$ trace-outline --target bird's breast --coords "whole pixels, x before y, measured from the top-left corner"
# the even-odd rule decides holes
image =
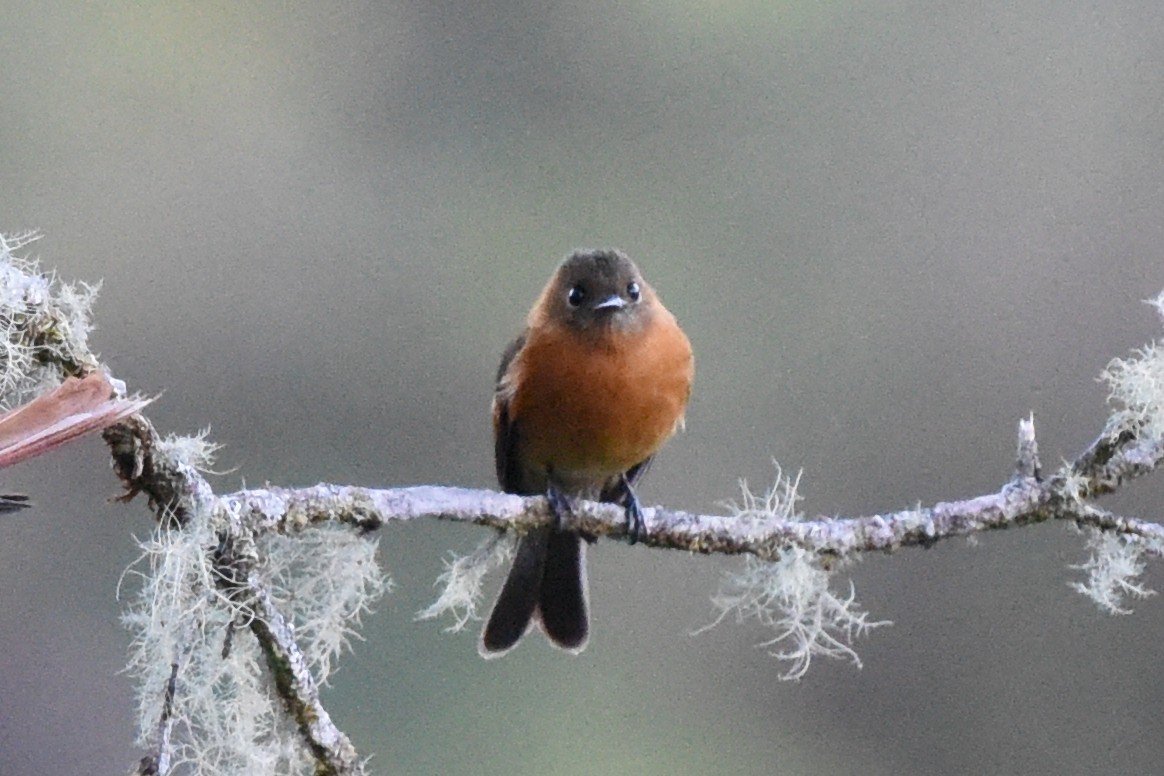
[[[517,423],[521,458],[528,467],[545,472],[552,471],[555,479],[572,490],[581,490],[585,485],[602,483],[653,455],[681,423],[691,389],[693,361],[689,342],[670,314],[663,311],[661,319],[641,332],[588,337],[565,328],[539,332],[529,338],[515,359],[513,374],[521,376],[511,387],[509,410],[512,421]]]

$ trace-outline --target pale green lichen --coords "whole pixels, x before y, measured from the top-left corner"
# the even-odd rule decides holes
[[[445,629],[448,633],[461,631],[473,621],[479,620],[478,609],[482,596],[482,582],[487,573],[511,559],[514,541],[509,536],[494,535],[486,539],[471,553],[464,556],[453,554],[445,562],[445,570],[434,583],[442,588],[437,600],[416,614],[418,620],[434,619],[447,613],[452,615],[454,621]]]
[[[97,364],[88,347],[88,337],[91,330],[90,310],[97,292],[97,285],[61,283],[55,276],[42,274],[37,261],[15,253],[40,237],[35,232],[14,235],[0,235],[0,407],[6,408],[16,406],[60,383],[67,365],[74,367]]]
[[[142,557],[127,573],[141,582],[122,619],[133,634],[127,671],[137,678],[139,744],[148,749],[155,746],[173,664],[178,664],[176,691],[170,712],[173,729],[169,750],[175,773],[197,776],[268,776],[312,773],[314,761],[303,747],[302,739],[270,685],[270,675],[259,646],[248,627],[255,614],[242,597],[224,594],[212,559],[220,539],[211,517],[197,509],[181,530],[157,529],[141,543]],[[292,537],[273,535],[255,541],[255,579],[263,585],[295,631],[296,641],[319,684],[327,682],[336,656],[348,645],[362,616],[389,585],[376,563],[376,542],[342,527],[327,526],[305,530]]]
[[[851,645],[854,638],[888,622],[870,622],[868,613],[859,609],[851,582],[847,596],[836,595],[830,587],[830,576],[843,564],[834,561],[827,570],[815,554],[801,547],[790,546],[781,549],[777,561],[765,561],[752,556],[745,556],[742,570],[727,573],[712,603],[718,613],[712,622],[696,633],[715,627],[731,613],[739,623],[754,621],[774,635],[757,645],[768,648],[771,655],[791,664],[781,678],[788,680],[803,678],[815,656],[847,659],[860,667],[860,659]],[[777,463],[775,483],[761,494],[755,494],[741,481],[742,502],[729,504],[736,518],[758,529],[769,521],[796,519],[800,474],[794,479],[786,476]]]
[[[797,493],[802,472],[798,471],[795,478],[785,475],[778,462],[774,461],[775,474],[774,483],[761,493],[752,492],[746,480],[740,479],[741,501],[725,501],[724,505],[741,524],[759,527],[771,521],[787,521],[798,517],[796,506],[803,498]]]
[[[355,635],[362,616],[390,585],[376,562],[376,540],[341,526],[324,525],[288,535],[249,535],[244,515],[216,512],[214,499],[197,501],[180,530],[167,520],[140,543],[142,556],[125,574],[137,582],[122,620],[133,634],[127,670],[137,679],[139,745],[155,751],[166,719],[166,690],[176,663],[175,693],[169,711],[171,773],[193,776],[268,776],[313,773],[315,761],[305,749],[300,733],[271,688],[271,674],[250,625],[257,613],[248,604],[248,594],[230,593],[217,557],[224,548],[223,536],[232,535],[231,554],[245,558],[249,584],[259,585],[292,628],[307,667],[321,685],[329,679],[334,660]],[[169,439],[154,450],[176,469],[206,468],[212,463],[213,446],[202,436]]]
[[[160,440],[155,449],[157,455],[185,464],[197,471],[219,474],[212,469],[216,454],[221,448],[220,444],[209,441],[209,427],[191,435],[169,434]]]
[[[1076,471],[1072,463],[1064,461],[1058,473],[1062,480],[1061,494],[1077,504],[1082,504],[1089,494],[1091,486],[1091,480],[1086,474]]]
[[[1158,342],[1154,341],[1133,352],[1132,357],[1112,359],[1100,377],[1109,385],[1109,401],[1115,408],[1107,424],[1107,433],[1114,438],[1123,432],[1132,432],[1139,440],[1152,441],[1164,440],[1164,350]],[[1164,291],[1159,296],[1146,302],[1155,307],[1164,320]]]
[[[1129,614],[1132,610],[1125,603],[1127,599],[1142,599],[1155,594],[1153,590],[1146,587],[1140,579],[1145,569],[1144,557],[1145,549],[1139,537],[1124,536],[1096,529],[1088,529],[1088,549],[1092,552],[1087,562],[1071,567],[1086,572],[1087,581],[1070,583],[1072,588],[1089,598],[1105,611],[1112,614]]]
[[[295,627],[296,639],[308,662],[309,668],[320,684],[325,684],[331,674],[333,660],[347,647],[351,638],[359,638],[356,628],[375,601],[392,588],[391,580],[384,576],[377,561],[377,539],[356,533],[346,526],[325,524],[288,536],[273,534],[262,538],[257,545],[260,562],[260,576],[278,607]]]
[[[751,556],[745,557],[743,570],[727,574],[712,604],[719,611],[714,621],[702,630],[715,626],[732,613],[738,623],[754,621],[774,634],[757,645],[769,648],[769,654],[791,664],[781,679],[798,679],[806,674],[813,658],[817,656],[846,659],[860,667],[861,661],[851,645],[853,640],[870,629],[890,623],[869,621],[869,614],[858,607],[852,583],[846,596],[838,595],[830,587],[830,574],[809,551],[799,547],[790,547],[783,551],[776,562],[767,562]]]

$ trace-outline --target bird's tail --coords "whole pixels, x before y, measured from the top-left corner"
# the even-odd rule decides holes
[[[577,534],[546,526],[530,532],[520,540],[513,565],[482,634],[480,653],[486,657],[498,657],[513,648],[527,632],[531,623],[536,619],[551,642],[563,649],[576,653],[585,647],[588,636],[587,592],[584,543]]]
[[[549,538],[537,612],[540,618],[543,631],[552,643],[565,650],[577,653],[584,649],[588,638],[588,600],[585,560],[586,543],[575,533],[553,530]]]

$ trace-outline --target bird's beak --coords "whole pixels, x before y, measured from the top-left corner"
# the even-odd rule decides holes
[[[616,294],[610,296],[594,305],[593,310],[616,310],[625,307],[626,301],[620,296]]]

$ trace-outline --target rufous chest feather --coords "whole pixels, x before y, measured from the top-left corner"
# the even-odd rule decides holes
[[[655,453],[682,422],[693,378],[693,359],[688,341],[669,313],[638,333],[611,332],[599,337],[586,336],[562,327],[538,332],[525,343],[514,364],[521,380],[510,387],[509,413],[517,428],[524,461],[567,475],[610,476],[621,473]]]

